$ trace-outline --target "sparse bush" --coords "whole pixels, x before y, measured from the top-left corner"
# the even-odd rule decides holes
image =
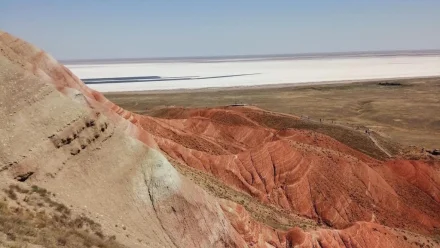
[[[56,205],[56,208],[55,208],[58,212],[63,213],[69,215],[71,214],[71,210],[63,204],[58,203],[54,204]]]
[[[0,202],[0,213],[3,213],[7,208],[7,204],[3,202]]]
[[[95,231],[95,235],[102,239],[104,239],[104,234],[99,230],[97,231]]]
[[[17,195],[13,189],[9,188],[10,189],[4,190],[4,191],[11,200],[16,200],[18,199]]]
[[[32,188],[32,192],[34,192],[38,194],[42,197],[46,197],[48,193],[48,191],[46,189],[38,187],[39,186],[34,185],[30,188]]]
[[[89,247],[116,248],[124,247],[116,242],[116,237],[112,236],[107,238],[101,230],[101,225],[86,216],[73,217],[70,209],[66,206],[51,199],[51,194],[46,190],[37,186],[32,186],[32,189],[27,191],[15,185],[11,185],[6,192],[9,198],[16,196],[16,192],[26,194],[31,192],[37,195],[28,196],[29,200],[25,203],[24,207],[10,209],[6,200],[5,202],[0,202],[0,233],[5,233],[8,240],[13,241],[17,244],[17,247],[25,247],[29,244],[39,245],[43,247],[76,247],[80,248]],[[42,206],[46,209],[49,205],[55,212],[44,209],[39,210],[35,208],[36,214],[28,210],[43,202],[47,202]],[[0,247],[4,247],[3,246],[0,240]]]
[[[7,234],[7,239],[10,240],[15,241],[16,239],[16,235],[12,232],[7,232],[6,236]]]
[[[57,245],[60,246],[66,246],[67,242],[67,238],[65,237],[59,237],[57,240]]]
[[[21,188],[20,186],[16,185],[10,185],[9,188],[10,189],[23,194],[28,194],[29,192],[29,190],[27,189]]]

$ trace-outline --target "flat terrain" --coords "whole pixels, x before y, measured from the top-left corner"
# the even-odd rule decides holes
[[[403,144],[412,145],[428,148],[440,148],[440,78],[422,79],[384,80],[346,84],[318,85],[279,87],[188,91],[176,92],[166,92],[107,93],[106,97],[121,107],[134,112],[154,115],[157,108],[169,106],[198,107],[209,107],[229,105],[237,103],[251,104],[267,110],[298,115],[319,122],[348,125],[353,127],[368,128]]]
[[[366,80],[390,78],[409,78],[435,76],[440,76],[440,55],[393,56],[371,56],[335,57],[319,57],[311,59],[298,58],[286,59],[273,59],[253,60],[239,59],[187,61],[172,61],[164,63],[150,62],[102,64],[84,64],[66,65],[70,70],[92,88],[101,92],[116,92],[187,89],[214,88],[287,84],[299,84],[303,83],[318,84],[322,82],[332,83],[348,80]]]

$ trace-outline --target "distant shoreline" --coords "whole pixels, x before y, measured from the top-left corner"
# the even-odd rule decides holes
[[[190,89],[185,88],[177,89],[154,90],[134,91],[124,91],[106,92],[102,92],[103,94],[108,95],[117,95],[156,94],[164,94],[185,93],[208,92],[231,91],[242,91],[251,90],[272,89],[295,88],[306,88],[324,86],[341,86],[349,84],[371,84],[375,83],[388,82],[393,82],[412,81],[421,80],[440,79],[440,76],[427,76],[425,77],[418,77],[396,78],[371,79],[359,80],[326,81],[314,82],[294,83],[276,84],[272,84],[249,86],[218,87],[213,87]]]
[[[59,60],[62,64],[69,65],[82,65],[105,64],[119,64],[142,63],[166,63],[181,62],[204,63],[240,62],[244,61],[289,60],[321,59],[338,58],[375,57],[387,57],[410,56],[440,56],[440,49],[433,49],[431,50],[409,50],[387,51],[371,51],[349,52],[316,53],[279,54],[253,55],[241,55],[219,56],[199,56],[177,57],[163,57],[141,58],[130,58],[96,59]]]

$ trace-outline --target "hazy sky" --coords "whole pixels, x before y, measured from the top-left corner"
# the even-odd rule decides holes
[[[327,52],[420,49],[440,49],[440,0],[427,1],[421,0],[372,0],[368,1],[330,0],[315,1],[311,0],[296,1],[292,0],[170,0],[123,0],[62,0],[0,0],[0,29],[9,32],[38,46],[60,59],[124,58],[147,57],[199,56]]]

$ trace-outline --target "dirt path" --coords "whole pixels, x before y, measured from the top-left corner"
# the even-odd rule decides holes
[[[370,134],[368,134],[368,136],[379,149],[383,152],[390,158],[393,156],[385,149],[385,148],[381,146],[377,140]]]
[[[321,120],[323,119],[318,120],[312,119],[308,117],[301,116],[300,118],[303,120],[308,121],[315,123],[330,125],[337,126],[350,129],[354,131],[360,132],[360,133],[364,134],[363,130],[362,132],[363,129],[357,129],[349,125],[344,125],[337,122],[335,122],[329,123],[328,120]],[[380,144],[376,138],[372,135],[371,130],[365,134],[372,142],[373,142],[375,146],[385,154],[386,154],[388,158],[392,158],[392,154],[382,146]]]

